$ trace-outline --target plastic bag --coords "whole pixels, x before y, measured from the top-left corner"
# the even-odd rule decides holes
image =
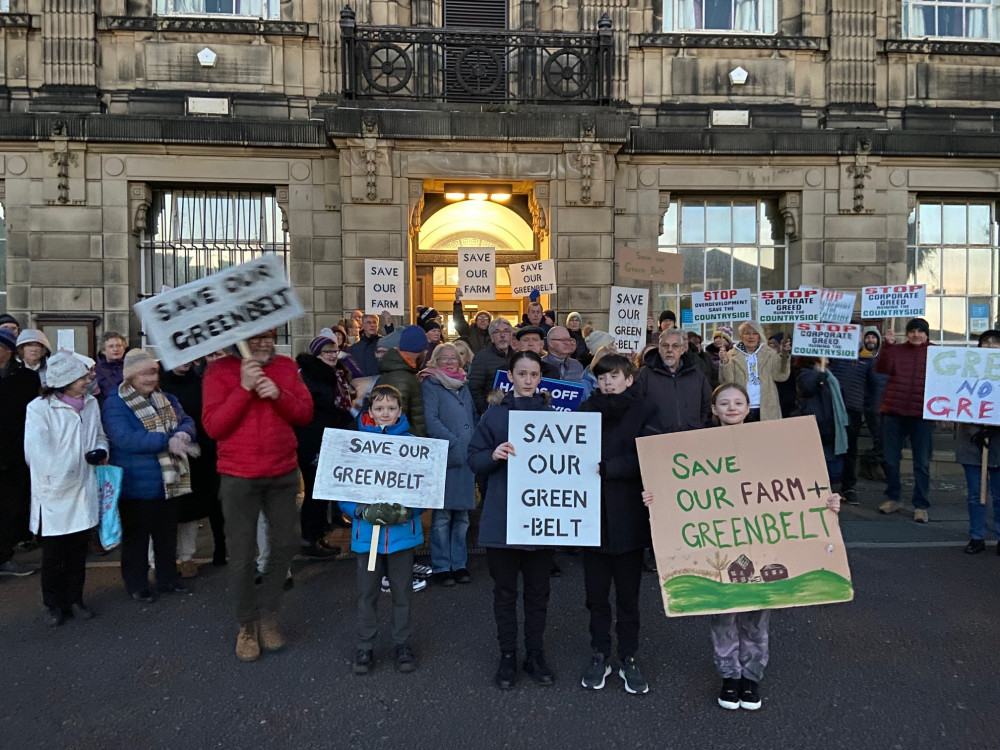
[[[100,517],[98,529],[100,542],[104,549],[109,550],[119,545],[122,539],[122,529],[118,507],[124,473],[122,468],[110,465],[98,465],[96,469],[100,507]]]

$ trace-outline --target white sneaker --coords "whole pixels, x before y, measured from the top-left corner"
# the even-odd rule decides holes
[[[432,568],[429,566],[416,563],[413,566],[413,574],[415,578],[425,579],[430,577],[432,573]]]
[[[426,580],[414,577],[412,581],[412,590],[415,592],[425,589],[428,585]],[[388,594],[391,590],[387,576],[383,576],[381,583],[381,591]]]

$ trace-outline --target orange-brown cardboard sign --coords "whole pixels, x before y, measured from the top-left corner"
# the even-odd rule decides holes
[[[684,277],[684,257],[678,254],[661,252],[654,250],[647,250],[629,247],[617,247],[615,257],[619,277],[663,283],[683,283]]]
[[[639,438],[637,444],[644,487],[655,494],[649,515],[663,603],[667,616],[676,616],[790,607],[847,601],[854,598],[850,572],[836,512],[826,507],[826,498],[832,494],[816,422],[811,416]]]

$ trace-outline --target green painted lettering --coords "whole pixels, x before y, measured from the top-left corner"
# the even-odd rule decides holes
[[[689,547],[698,548],[702,547],[700,539],[694,531],[694,523],[689,523],[682,526],[681,532],[682,538]]]
[[[814,513],[818,513],[823,526],[824,532],[828,539],[830,535],[825,519],[825,511],[827,510],[825,506],[822,507],[814,508],[810,508],[808,512]]]
[[[726,497],[725,487],[720,486],[713,489],[713,491],[716,507],[721,508],[723,503],[729,507],[734,507],[733,505]]]
[[[687,459],[687,455],[683,453],[673,455],[673,462],[675,467],[679,467],[683,473],[678,472],[677,468],[672,469],[673,475],[678,479],[686,479],[690,477],[690,472],[680,459]]]
[[[775,544],[781,539],[781,535],[778,529],[777,520],[770,514],[765,513],[761,516],[765,529],[766,539],[769,544]]]
[[[750,517],[743,517],[744,525],[748,535],[748,544],[753,544],[753,540],[752,537],[756,537],[757,543],[763,543],[764,539],[760,526],[760,517],[748,518]]]
[[[724,543],[723,538],[724,538],[725,530],[720,528],[720,524],[724,524],[726,523],[725,519],[716,519],[713,523],[713,527],[717,544],[720,549],[732,547],[732,545]]]
[[[782,533],[785,539],[797,539],[799,537],[790,533],[788,517],[792,516],[793,512],[786,511],[779,513],[780,520],[782,529]]]

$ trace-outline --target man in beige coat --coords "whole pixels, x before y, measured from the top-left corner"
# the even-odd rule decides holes
[[[729,351],[720,350],[719,357],[720,369],[719,378],[720,384],[736,383],[746,388],[750,398],[750,414],[745,421],[750,422],[781,419],[781,411],[776,383],[786,381],[790,374],[791,340],[784,338],[777,352],[768,347],[760,327],[756,322],[746,321],[738,327],[740,342]]]

